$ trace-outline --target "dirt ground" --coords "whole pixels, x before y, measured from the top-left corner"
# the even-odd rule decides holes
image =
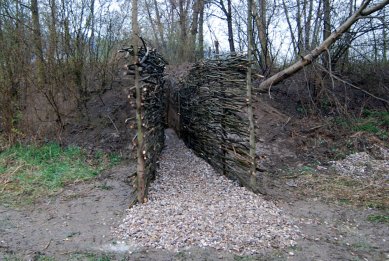
[[[9,258],[20,258],[24,260],[38,260],[43,256],[55,257],[64,260],[76,253],[94,253],[109,247],[114,240],[111,235],[111,228],[120,221],[123,214],[128,206],[132,193],[131,187],[128,183],[127,177],[129,172],[134,171],[131,167],[126,166],[116,167],[95,180],[84,183],[78,183],[64,188],[57,196],[43,199],[31,206],[16,209],[9,207],[0,206],[0,261]]]
[[[300,192],[304,189],[293,183],[293,179],[286,177],[273,178],[267,185],[268,198],[273,201],[287,213],[296,219],[298,227],[301,229],[303,237],[298,242],[296,248],[288,250],[284,259],[291,260],[388,260],[389,256],[388,244],[389,236],[389,228],[387,223],[374,223],[368,220],[368,215],[388,215],[388,211],[362,207],[357,207],[345,204],[326,202],[317,197],[302,197]]]
[[[170,253],[166,251],[147,249],[132,249],[124,243],[118,241],[112,235],[112,228],[118,225],[124,216],[125,210],[131,196],[131,187],[127,181],[127,174],[132,165],[119,166],[101,176],[96,180],[90,182],[77,184],[66,187],[63,191],[53,198],[47,198],[29,207],[18,209],[0,207],[0,260],[45,260],[50,257],[56,260],[385,260],[389,259],[388,242],[389,228],[387,224],[369,222],[367,216],[371,214],[384,213],[378,210],[326,203],[317,198],[301,198],[297,192],[299,188],[290,185],[290,179],[277,178],[267,183],[268,193],[267,198],[273,201],[295,220],[296,224],[301,230],[302,236],[295,247],[287,249],[276,249],[262,256],[240,257],[227,252],[223,252],[210,249],[192,249],[177,253]]]
[[[293,166],[315,162],[324,163],[336,154],[330,149],[344,141],[340,133],[329,129],[322,122],[301,120],[295,115],[286,113],[276,106],[264,105],[257,107],[258,141],[257,150],[263,171],[268,200],[273,201],[294,219],[302,234],[297,246],[289,249],[275,249],[261,256],[251,256],[243,257],[210,249],[192,249],[177,253],[150,249],[132,249],[125,243],[117,241],[112,235],[112,228],[120,224],[126,209],[133,196],[133,190],[127,176],[135,171],[135,164],[129,161],[104,173],[94,180],[65,187],[57,196],[43,199],[31,206],[20,208],[0,206],[0,260],[240,260],[389,260],[389,229],[387,221],[382,223],[369,221],[368,216],[373,215],[389,216],[387,209],[378,209],[326,201],[322,198],[310,195],[301,196],[301,191],[306,188],[299,186],[298,179],[277,174],[274,168]],[[90,150],[98,148],[111,152],[119,152],[127,158],[130,153],[131,136],[125,123],[125,119],[131,116],[125,93],[128,84],[115,83],[113,89],[91,99],[89,106],[90,111],[89,120],[82,119],[65,129],[63,143],[80,145]]]

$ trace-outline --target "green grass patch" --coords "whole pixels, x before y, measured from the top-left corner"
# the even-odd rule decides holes
[[[41,196],[53,194],[63,187],[67,184],[90,179],[96,176],[102,171],[120,162],[120,157],[112,154],[107,154],[100,152],[90,155],[84,150],[75,146],[71,146],[64,148],[55,143],[48,143],[42,146],[28,145],[16,145],[7,149],[0,153],[0,202],[8,204],[17,204],[30,203]]]
[[[351,247],[360,251],[371,251],[373,248],[370,244],[364,241],[359,241],[361,242],[358,242],[351,244]]]
[[[389,203],[387,199],[385,200],[383,200],[379,198],[380,199],[374,199],[366,202],[365,205],[365,206],[369,208],[381,210],[385,210],[389,209]]]
[[[389,223],[389,216],[387,215],[371,214],[373,215],[369,215],[367,219],[369,220],[367,221],[378,223]]]
[[[349,128],[355,132],[364,132],[373,134],[383,140],[387,140],[389,137],[389,112],[383,111],[365,110],[362,114],[362,116],[357,118],[352,119],[348,119],[340,118],[335,119],[335,123],[340,126],[345,128]]]

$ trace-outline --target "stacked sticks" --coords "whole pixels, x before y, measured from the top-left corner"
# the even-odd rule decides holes
[[[231,56],[221,59],[207,60],[196,63],[179,89],[180,135],[188,147],[194,150],[196,154],[208,161],[215,169],[227,176],[238,181],[243,185],[250,187],[250,176],[249,172],[252,161],[249,155],[249,125],[247,113],[246,72],[249,63],[244,56]]]
[[[159,53],[155,50],[148,48],[142,38],[143,46],[138,49],[138,61],[136,65],[140,75],[142,110],[141,116],[142,120],[143,144],[143,156],[145,161],[144,168],[144,183],[148,187],[150,181],[154,178],[158,157],[164,145],[164,130],[166,126],[165,122],[166,114],[166,93],[164,89],[164,70],[167,63]],[[126,75],[135,75],[135,64],[130,64],[126,66]],[[125,52],[127,57],[134,56],[134,51],[132,47],[122,49],[118,52]],[[134,105],[136,94],[135,86],[130,89],[130,103]],[[136,125],[132,124],[133,128]]]

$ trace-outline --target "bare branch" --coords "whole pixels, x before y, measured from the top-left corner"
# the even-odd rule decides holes
[[[262,82],[259,86],[257,91],[262,92],[266,92],[266,88],[267,89],[276,84],[291,76],[302,69],[304,67],[310,64],[317,58],[325,51],[337,40],[361,17],[365,15],[368,15],[385,7],[389,2],[389,0],[384,0],[380,3],[370,8],[366,9],[369,4],[372,0],[365,0],[361,5],[357,11],[352,15],[342,24],[326,39],[322,43],[309,53],[300,60],[283,70],[279,72]]]
[[[316,65],[322,70],[330,74],[330,77],[335,79],[347,85],[364,93],[373,98],[383,102],[389,105],[389,100],[384,99],[373,94],[365,90],[364,89],[357,86],[339,77],[332,73],[322,66],[317,64]]]
[[[389,0],[385,0],[380,3],[373,6],[362,11],[361,14],[362,16],[366,16],[371,14],[377,11],[382,9],[387,5],[389,4]]]

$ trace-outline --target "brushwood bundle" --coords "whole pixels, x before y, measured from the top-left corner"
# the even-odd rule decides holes
[[[142,121],[143,143],[142,145],[143,149],[142,153],[145,161],[144,168],[144,183],[147,187],[154,177],[157,164],[157,159],[164,145],[164,137],[166,105],[166,101],[163,76],[165,67],[167,63],[157,51],[146,46],[145,42],[141,39],[143,43],[142,47],[138,48],[138,59],[137,66],[140,76],[140,86],[142,106],[141,117]],[[119,52],[125,52],[127,57],[134,56],[134,47],[122,48]],[[135,87],[131,87],[129,96],[131,104],[135,106],[135,102],[136,92]],[[126,75],[135,75],[135,64],[128,64],[126,67]]]
[[[180,135],[188,147],[194,150],[196,154],[203,158],[218,171],[229,177],[254,190],[255,188],[250,180],[250,168],[253,161],[249,154],[249,124],[247,112],[248,105],[246,83],[246,75],[249,64],[245,56],[230,56],[222,59],[207,60],[196,63],[178,89],[178,108],[180,120]]]

